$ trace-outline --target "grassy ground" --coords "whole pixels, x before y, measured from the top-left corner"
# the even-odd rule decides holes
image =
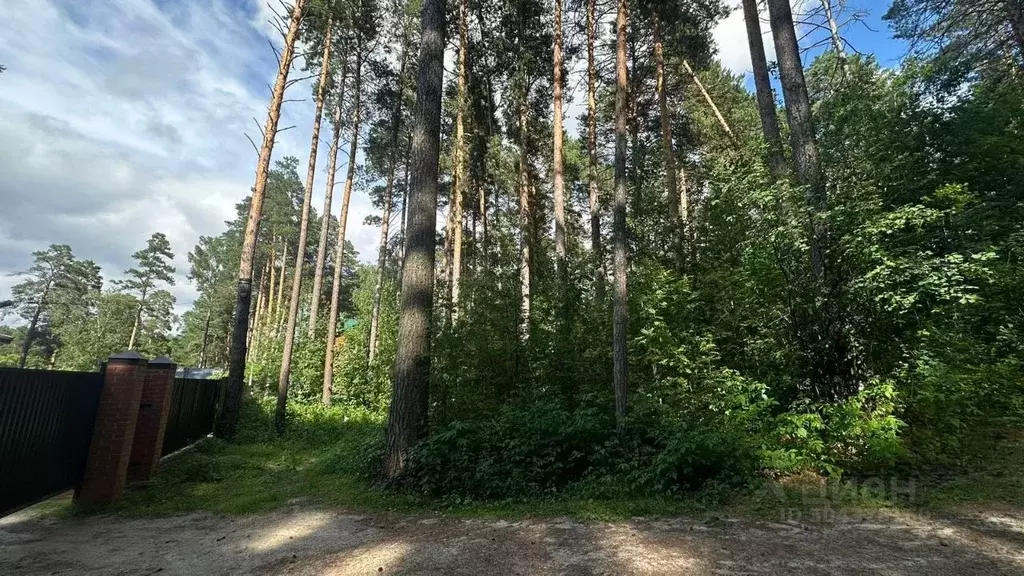
[[[816,476],[790,478],[740,491],[711,490],[679,497],[607,500],[570,498],[485,503],[431,500],[404,490],[384,490],[372,484],[369,457],[380,444],[382,425],[372,419],[317,409],[305,410],[282,439],[273,434],[268,412],[254,404],[247,407],[242,431],[234,444],[208,439],[171,458],[148,485],[130,488],[123,502],[99,510],[61,505],[53,506],[51,511],[62,514],[105,512],[133,516],[165,516],[197,511],[237,514],[261,512],[293,504],[342,508],[357,511],[441,512],[448,515],[520,517],[541,516],[566,516],[582,519],[616,520],[639,516],[688,516],[710,519],[721,516],[751,516],[774,519],[807,521],[826,520],[845,511],[896,507],[941,510],[972,504],[1024,507],[1024,434],[1004,435],[960,468],[943,473],[875,479],[849,479],[841,483],[828,483]]]

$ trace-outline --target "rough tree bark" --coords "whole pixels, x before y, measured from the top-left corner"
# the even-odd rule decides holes
[[[587,131],[587,145],[589,165],[588,176],[588,194],[592,251],[594,262],[595,301],[601,302],[604,298],[604,256],[602,245],[599,198],[597,140],[596,71],[596,57],[595,53],[596,37],[596,0],[587,0],[586,11],[587,41],[587,108],[588,112]]]
[[[772,89],[764,46],[759,14],[756,0],[743,0],[743,7],[759,112],[763,133],[767,147],[768,165],[772,175],[776,180],[784,178],[786,174],[786,168],[778,120],[776,105]]]
[[[788,0],[768,0],[771,22],[790,130],[790,141],[795,167],[796,184],[805,187],[805,197],[811,219],[811,237],[810,246],[812,274],[820,281],[824,278],[824,247],[827,231],[821,215],[827,208],[827,200],[818,148],[798,42],[795,32],[791,8]]]
[[[353,86],[354,100],[352,119],[352,134],[349,147],[349,157],[335,252],[335,266],[327,328],[322,400],[325,406],[329,406],[331,401],[333,378],[334,344],[335,345],[342,273],[344,264],[345,241],[348,215],[351,196],[355,176],[356,160],[358,150],[361,113],[361,84],[362,52],[364,48],[360,38],[356,46],[354,80]]]
[[[301,297],[302,274],[306,251],[311,200],[315,174],[324,100],[329,79],[329,66],[332,44],[332,35],[333,19],[329,18],[325,27],[321,69],[318,83],[310,149],[301,215],[298,241],[290,295],[288,316],[278,384],[278,396],[286,398],[288,389],[299,305]]]
[[[626,141],[627,135],[627,66],[626,62],[627,22],[627,0],[619,0],[616,22],[617,37],[616,50],[615,142],[615,161],[614,168],[615,190],[613,230],[614,242],[614,275],[615,281],[613,327],[613,376],[616,414],[620,425],[627,413],[628,381],[627,348],[628,314],[628,288],[627,281],[628,263],[626,229],[627,191]]]
[[[380,313],[381,309],[383,281],[385,272],[390,221],[393,207],[394,186],[399,158],[399,146],[398,142],[401,130],[401,121],[403,110],[406,66],[408,49],[408,36],[403,33],[398,77],[399,89],[399,95],[392,112],[392,131],[390,137],[390,160],[384,198],[380,246],[378,252],[378,272],[374,288],[367,358],[368,365],[374,361],[378,346]]]
[[[557,278],[560,288],[565,286],[566,268],[566,256],[565,201],[563,139],[563,80],[562,75],[563,61],[562,46],[563,42],[562,17],[562,0],[555,0],[554,13],[553,78],[553,186],[555,229],[554,234]]]
[[[263,136],[263,140],[257,165],[251,203],[243,239],[240,262],[228,380],[215,431],[219,438],[232,438],[236,432],[244,380],[247,333],[251,299],[253,262],[271,158],[284,96],[306,0],[294,0],[293,8],[280,57],[280,65],[273,89]]]
[[[411,173],[409,197],[408,225],[402,283],[402,294],[392,396],[388,419],[387,442],[383,472],[387,481],[396,482],[405,471],[409,451],[427,430],[430,368],[430,327],[433,304],[436,212],[445,22],[445,0],[423,0],[417,100],[412,129]]]
[[[332,119],[333,130],[332,135],[332,143],[329,149],[328,168],[324,205],[318,245],[317,259],[311,296],[310,311],[307,332],[307,337],[313,339],[317,328],[324,270],[326,259],[330,224],[331,210],[337,167],[337,157],[342,127],[342,115],[345,93],[348,65],[348,58],[344,57],[342,71],[338,88],[338,94]]]

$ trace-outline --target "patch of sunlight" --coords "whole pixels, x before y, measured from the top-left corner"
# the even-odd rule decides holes
[[[393,573],[411,553],[413,548],[410,543],[403,541],[386,542],[357,549],[343,554],[337,563],[333,562],[322,569],[321,574],[336,576],[346,576],[360,574]]]
[[[330,523],[332,517],[330,513],[320,512],[307,512],[292,516],[265,529],[255,535],[253,543],[248,546],[252,551],[264,552],[276,549],[286,544],[290,541],[310,536]]]
[[[608,524],[602,526],[596,531],[595,548],[589,552],[590,560],[596,558],[605,560],[610,566],[615,566],[618,573],[659,575],[669,573],[682,573],[695,576],[702,576],[709,573],[706,566],[700,560],[700,555],[692,549],[689,539],[679,538],[656,539],[651,537],[650,531],[642,530],[629,524]]]

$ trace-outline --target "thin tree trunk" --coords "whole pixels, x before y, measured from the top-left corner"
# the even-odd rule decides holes
[[[458,152],[455,212],[455,229],[451,282],[451,304],[453,314],[457,316],[461,281],[463,242],[463,220],[465,192],[467,188],[467,149],[465,138],[464,117],[467,104],[468,48],[469,37],[467,0],[460,0],[460,36],[457,122],[456,127],[456,145]]]
[[[367,361],[369,365],[374,361],[378,346],[379,328],[383,282],[385,272],[388,240],[391,215],[392,214],[394,186],[399,158],[399,147],[398,142],[401,130],[401,121],[403,110],[405,79],[408,45],[408,37],[403,33],[398,79],[399,85],[399,95],[392,113],[392,130],[390,140],[390,162],[385,191],[380,244],[378,254],[378,272],[374,289],[369,338]]]
[[[519,108],[519,176],[519,227],[521,236],[520,251],[521,256],[520,263],[520,320],[519,333],[522,341],[528,341],[530,333],[531,301],[531,267],[532,263],[531,252],[531,230],[532,226],[530,192],[530,184],[528,170],[528,136],[527,132],[528,122],[527,100],[528,95],[524,93]]]
[[[826,240],[826,226],[821,216],[828,207],[818,148],[798,42],[795,32],[789,0],[768,0],[771,22],[779,67],[779,73],[785,98],[790,130],[790,142],[793,154],[797,184],[804,187],[806,201],[811,217],[811,239],[810,246],[812,272],[818,281],[824,279],[824,264],[823,245]]]
[[[288,246],[288,242],[284,241],[283,248],[281,255],[281,265],[279,275],[279,281],[277,293],[277,298],[275,308],[275,314],[272,319],[273,323],[273,333],[276,338],[280,331],[280,327],[284,320],[283,311],[284,311],[283,302],[284,287],[286,279]]]
[[[199,360],[199,368],[202,369],[206,367],[206,363],[207,349],[209,337],[209,332],[212,314],[212,310],[208,310],[204,324],[204,329],[201,350]]]
[[[478,190],[478,204],[479,226],[479,243],[477,263],[478,271],[487,266],[488,258],[488,226],[487,203],[487,188],[485,182],[477,182]]]
[[[711,108],[716,118],[723,129],[731,141],[736,142],[736,137],[725,118],[711,96],[708,92],[696,73],[692,68],[688,61],[683,60],[682,65],[686,71],[691,77],[706,101]]]
[[[660,16],[656,13],[653,20],[654,52],[656,71],[656,89],[658,98],[662,143],[663,167],[665,174],[665,183],[666,194],[669,206],[669,220],[675,233],[674,243],[678,268],[682,268],[685,261],[685,239],[687,231],[686,221],[681,210],[680,193],[677,181],[677,170],[673,142],[670,111],[668,105],[664,65],[664,52],[661,31]]]
[[[344,260],[346,229],[351,195],[354,182],[357,155],[359,143],[359,135],[361,115],[361,74],[363,46],[361,40],[357,42],[353,90],[355,99],[352,117],[352,134],[350,142],[347,176],[343,196],[335,254],[335,267],[327,328],[322,400],[325,406],[330,406],[333,384],[333,366],[341,283]]]
[[[36,328],[40,317],[43,304],[52,284],[48,281],[46,286],[34,311],[23,342],[18,364],[18,368],[24,369],[27,361],[27,357],[30,350]]]
[[[280,59],[279,69],[273,90],[264,131],[264,137],[257,165],[255,182],[241,252],[228,382],[215,429],[216,435],[221,438],[231,438],[235,435],[240,410],[242,387],[245,380],[245,365],[247,333],[251,299],[253,264],[270,163],[284,96],[306,0],[294,0],[293,8]]]
[[[555,229],[554,234],[557,278],[560,290],[565,286],[567,248],[566,244],[565,213],[564,161],[563,146],[563,80],[562,75],[563,61],[562,46],[563,42],[562,19],[562,0],[555,0],[554,29],[553,64],[553,186]]]
[[[317,257],[311,296],[310,314],[307,332],[307,337],[312,339],[315,334],[318,322],[319,309],[327,251],[333,194],[337,167],[337,157],[342,127],[342,111],[345,92],[348,62],[347,57],[343,59],[343,67],[338,90],[339,91],[332,119],[333,130],[331,147],[329,148],[328,171],[321,228],[319,238]]]
[[[430,327],[433,304],[436,211],[445,21],[445,2],[441,0],[423,0],[422,28],[416,110],[414,116],[411,159],[412,167],[409,197],[411,202],[402,281],[402,295],[391,405],[389,412],[386,452],[383,471],[386,478],[393,482],[402,477],[405,471],[409,451],[427,430],[428,418],[430,359]]]
[[[141,293],[141,297],[136,312],[128,346],[128,350],[134,350],[141,322],[142,315],[147,295],[147,290],[144,288]]]
[[[258,337],[262,340],[266,336],[267,328],[272,326],[275,315],[275,308],[277,288],[278,283],[277,272],[278,268],[277,263],[277,237],[275,236],[271,247],[270,264],[270,281],[269,290],[266,303],[266,313],[263,319],[262,335]]]
[[[615,284],[613,326],[613,368],[616,414],[621,425],[627,413],[628,385],[627,342],[628,320],[628,296],[627,273],[628,269],[626,227],[627,193],[626,139],[627,135],[627,76],[626,53],[627,29],[627,0],[619,0],[616,24],[617,34],[616,65],[615,134],[615,194],[613,230],[614,234],[614,266]]]
[[[767,147],[768,165],[772,175],[777,180],[784,178],[787,173],[775,102],[765,53],[758,9],[756,0],[743,0],[743,8],[755,84],[760,119],[763,133]]]
[[[840,70],[841,72],[845,71],[846,61],[846,56],[843,41],[840,35],[839,29],[833,13],[831,0],[820,0],[823,9],[824,17],[829,29],[833,50],[835,51]]]
[[[259,328],[263,318],[266,301],[266,288],[269,272],[270,260],[268,259],[264,265],[260,275],[257,293],[257,302],[255,312],[252,316],[249,328],[247,347],[253,355],[255,354],[258,347],[258,340]]]
[[[587,145],[589,162],[588,189],[592,252],[594,260],[595,301],[601,302],[604,298],[604,255],[602,247],[598,177],[597,130],[596,83],[596,57],[595,53],[596,37],[596,0],[587,0],[586,15],[587,37],[587,67],[588,71],[587,92],[588,119],[587,126]]]
[[[305,258],[312,193],[315,177],[319,139],[324,101],[329,79],[330,59],[332,44],[333,17],[326,24],[324,35],[324,47],[317,94],[310,149],[301,215],[289,304],[289,309],[278,384],[278,398],[287,397],[298,312],[301,296],[302,275]]]
[[[403,281],[405,258],[405,253],[408,210],[408,204],[410,197],[410,178],[412,141],[413,135],[411,129],[408,135],[408,139],[405,158],[404,177],[404,184],[402,206],[402,213],[400,226],[399,263],[398,278],[396,296],[398,302],[400,304]]]

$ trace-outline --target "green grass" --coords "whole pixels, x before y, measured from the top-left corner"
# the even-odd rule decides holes
[[[284,438],[273,434],[269,406],[247,405],[238,438],[232,444],[209,438],[164,463],[159,473],[147,485],[130,488],[121,503],[97,509],[69,505],[47,505],[47,513],[64,514],[110,513],[131,516],[166,516],[198,511],[232,514],[257,513],[291,505],[339,508],[359,512],[395,511],[409,513],[432,513],[468,517],[501,517],[512,518],[566,516],[579,519],[618,520],[634,517],[685,516],[705,520],[723,516],[748,516],[775,519],[794,512],[806,519],[824,508],[839,511],[901,507],[945,510],[967,503],[1024,507],[1024,434],[1006,435],[953,474],[914,477],[913,494],[892,491],[891,478],[867,482],[862,479],[829,484],[814,476],[768,482],[743,490],[717,488],[683,495],[650,498],[588,499],[567,495],[538,499],[485,502],[430,499],[403,489],[385,489],[373,484],[372,461],[381,454],[383,424],[367,415],[299,406]],[[896,478],[903,490],[911,480]]]

